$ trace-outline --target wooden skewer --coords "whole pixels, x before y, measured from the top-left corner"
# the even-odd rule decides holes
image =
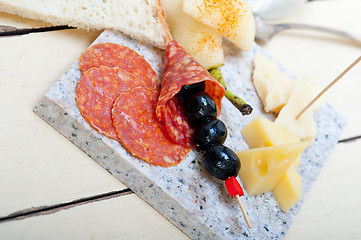
[[[247,214],[243,206],[242,201],[239,195],[236,195],[235,198],[236,198],[238,203],[240,207],[244,217],[249,228],[250,230],[252,227],[252,226],[247,216]]]
[[[304,109],[296,116],[296,120],[298,120],[304,112],[318,100],[326,91],[330,88],[340,79],[352,68],[359,62],[361,61],[361,56],[360,56],[347,68],[334,80],[319,93]]]

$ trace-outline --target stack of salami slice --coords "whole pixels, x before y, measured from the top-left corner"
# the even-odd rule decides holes
[[[98,132],[110,138],[118,140],[132,155],[149,163],[166,167],[176,165],[185,158],[193,145],[191,140],[193,132],[186,119],[176,96],[182,86],[205,80],[209,94],[216,100],[218,107],[224,94],[224,90],[213,77],[174,41],[167,48],[164,74],[161,92],[157,75],[148,63],[136,52],[126,47],[111,43],[103,43],[92,46],[82,54],[79,65],[82,75],[77,85],[76,98],[80,112],[86,121]]]

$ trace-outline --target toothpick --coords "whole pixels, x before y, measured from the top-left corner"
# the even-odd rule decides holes
[[[312,105],[330,88],[339,80],[352,68],[359,62],[361,61],[361,56],[360,56],[347,68],[334,80],[319,93],[304,109],[296,116],[296,120],[298,120],[303,113]]]
[[[244,217],[249,228],[250,230],[252,227],[252,226],[247,216],[247,214],[243,206],[242,201],[239,195],[236,195],[235,198],[236,198],[238,203],[240,207]]]

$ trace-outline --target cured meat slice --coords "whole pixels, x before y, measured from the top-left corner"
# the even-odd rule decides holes
[[[144,86],[144,82],[139,79],[130,73],[118,68],[111,68],[103,66],[97,68],[91,68],[82,75],[77,85],[76,100],[81,113],[85,120],[94,128],[99,132],[110,138],[117,139],[116,133],[112,123],[111,112],[112,107],[117,96],[122,92],[138,86]]]
[[[157,90],[159,89],[159,79],[157,75],[146,60],[136,52],[124,46],[112,43],[100,43],[90,47],[81,55],[79,67],[82,72],[83,73],[90,69],[94,67],[104,66],[111,67],[118,67],[129,72],[133,74],[141,80],[150,88]]]
[[[186,119],[187,119],[184,113],[183,107],[183,102],[178,97],[172,97],[167,103],[162,118],[166,129],[169,135],[174,142],[179,143],[184,143],[181,145],[188,147],[192,147],[194,146],[193,142],[193,138],[194,130],[189,124]]]
[[[177,96],[176,95],[181,89],[183,85],[187,85],[205,81],[205,91],[210,95],[217,105],[218,115],[221,113],[221,100],[225,94],[225,90],[222,85],[218,82],[209,74],[207,70],[195,61],[192,56],[187,53],[176,41],[172,41],[167,47],[166,51],[165,64],[161,91],[157,105],[156,112],[158,119],[164,123],[171,139],[176,142],[184,146],[191,147],[193,146],[193,141],[192,139],[193,131],[187,121],[183,111],[179,109],[183,108],[179,105],[180,101],[176,100]]]
[[[119,140],[120,140],[125,148],[136,157],[155,165],[160,165],[166,167],[177,165],[180,161],[186,157],[190,149],[177,144],[172,141],[164,131],[162,126],[155,114],[155,110],[157,102],[157,96],[153,90],[140,87],[137,87],[121,93],[115,101],[112,111],[112,118],[114,127]]]

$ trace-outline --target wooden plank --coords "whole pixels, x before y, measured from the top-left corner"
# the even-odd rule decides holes
[[[57,32],[32,34],[20,37],[0,38],[0,116],[0,148],[1,156],[0,167],[1,171],[0,178],[1,197],[0,202],[0,218],[16,212],[30,208],[49,205],[122,189],[127,188],[93,161],[80,150],[33,113],[34,106],[48,89],[80,55],[98,35],[99,32],[79,30],[66,30]],[[0,13],[0,24],[10,24],[17,21],[21,23],[23,19],[14,17],[6,19],[6,14]],[[18,24],[27,28],[30,24]],[[30,21],[32,25],[35,21]]]
[[[72,208],[57,209],[56,211],[43,212],[41,215],[16,221],[9,221],[0,224],[0,237],[3,239],[20,239],[24,238],[29,239],[71,239],[75,240],[80,239],[123,239],[134,240],[138,239],[157,240],[161,239],[184,240],[189,238],[153,209],[134,194],[76,206]]]
[[[361,176],[359,172],[361,168],[361,140],[357,140],[352,142],[338,144],[334,150],[332,155],[321,172],[318,179],[309,194],[291,228],[286,236],[286,240],[311,239],[359,239],[361,232],[359,225],[361,218],[361,189],[360,184],[361,180]]]
[[[0,222],[0,237],[7,239],[50,239],[130,239],[189,239],[185,235],[165,219],[151,207],[135,195],[133,194],[100,201],[95,201],[76,206],[65,207],[39,213],[34,217],[13,221]],[[361,179],[359,172],[361,161],[357,161],[350,156],[361,155],[361,140],[338,145],[335,149],[333,154],[322,171],[318,180],[309,194],[296,219],[285,238],[287,240],[316,239],[358,239],[361,232],[358,224],[361,218],[361,210],[358,204],[361,200],[361,188],[357,187]],[[343,163],[339,162],[342,157]]]
[[[62,34],[54,33],[53,37],[42,39],[49,34],[43,34],[40,40],[32,36],[13,38],[8,41],[18,42],[16,46],[4,45],[4,39],[0,39],[0,51],[10,53],[6,59],[0,58],[0,108],[1,112],[0,127],[0,150],[2,154],[0,165],[0,188],[3,192],[0,199],[0,206],[7,208],[13,202],[18,202],[11,208],[16,211],[35,204],[58,203],[62,199],[72,199],[74,191],[65,192],[65,188],[73,188],[87,195],[90,187],[94,187],[91,192],[95,192],[108,184],[114,186],[114,182],[108,180],[108,174],[96,165],[75,147],[45,124],[29,113],[38,99],[92,41],[88,38],[92,33],[71,30],[76,32],[67,37]],[[357,188],[359,180],[358,176],[360,149],[359,140],[349,145],[338,145],[304,205],[287,235],[286,239],[338,239],[342,236],[346,239],[358,239],[361,232],[356,224],[361,218],[357,208],[361,191]],[[347,66],[348,60],[359,55],[360,49],[353,46],[327,41],[323,38],[310,38],[298,34],[285,32],[275,37],[266,47],[267,51],[291,71],[300,76],[309,75],[316,81],[325,82],[331,81],[342,69],[342,65]],[[359,2],[354,0],[349,5],[341,1],[321,1],[310,4],[285,20],[318,22],[324,20],[327,26],[342,24],[342,28],[353,31],[358,28],[359,18],[357,11]],[[88,209],[81,213],[94,219],[109,217],[110,226],[104,230],[105,225],[102,221],[97,238],[104,239],[115,229],[127,230],[140,221],[145,225],[135,229],[135,233],[121,234],[115,236],[119,238],[132,239],[133,234],[140,235],[145,231],[147,239],[169,239],[167,234],[161,236],[149,230],[147,223],[152,223],[159,220],[153,218],[155,210],[138,211],[145,202],[135,202],[136,206],[134,211],[126,211],[128,220],[117,221],[122,217],[122,211],[116,211],[123,203],[122,196],[118,202],[111,206],[112,211],[100,211],[95,215],[87,215]],[[360,73],[355,70],[355,76],[350,77],[349,86],[343,85],[333,96],[337,95],[336,106],[350,121],[343,137],[354,136],[360,127],[358,119],[360,119],[357,102],[360,102],[358,92],[359,86],[355,79],[359,79]],[[35,226],[41,236],[45,232],[55,238],[44,226],[50,226],[54,220],[45,221],[38,225],[31,223],[36,217],[18,221],[0,224],[0,237],[6,232],[19,239]],[[91,231],[97,227],[83,220],[78,228],[58,228],[69,230],[67,237],[71,238],[76,235],[80,238],[87,235],[72,233],[74,231]],[[3,69],[18,62],[27,70],[20,75],[18,67],[5,73]],[[60,220],[77,223],[79,212],[75,212]],[[52,62],[49,64],[41,63],[41,67],[32,69],[30,62],[35,59]],[[6,100],[13,95],[30,94],[18,104],[12,104],[17,98]],[[18,107],[24,107],[23,111],[28,114],[24,121],[18,121],[23,115],[14,113]],[[21,136],[16,136],[10,131],[3,137],[6,126],[12,126]],[[17,52],[18,45],[30,47],[31,56],[26,52]],[[40,53],[38,49],[49,44],[52,54]],[[44,136],[31,144],[36,127],[41,130],[36,133]],[[23,153],[9,151],[20,147],[13,147],[17,142],[21,143]],[[173,225],[161,229],[172,237]],[[73,48],[69,45],[75,45],[73,51],[67,54],[58,48]],[[43,76],[52,70],[56,76],[54,80]],[[339,168],[346,157],[351,167],[344,165],[341,172]],[[47,43],[45,39],[59,39],[61,43]],[[338,11],[347,8],[341,18],[337,16]],[[39,156],[39,164],[30,164]],[[28,126],[18,130],[16,129],[27,122]],[[340,146],[351,146],[345,152]],[[50,230],[58,232],[55,223]],[[14,51],[8,51],[10,46],[15,50],[16,55],[12,56]],[[43,195],[39,201],[35,194]],[[46,163],[47,168],[43,169],[42,161]],[[19,76],[24,76],[27,78],[19,81]],[[0,13],[1,24],[3,19],[4,14]],[[10,139],[11,144],[2,145]],[[30,26],[23,23],[15,26]],[[4,81],[4,76],[13,82]],[[38,79],[29,79],[28,76],[34,76]],[[43,156],[44,151],[52,156]],[[79,172],[83,177],[74,177]],[[39,187],[28,187],[38,183]],[[54,187],[42,187],[41,184]],[[322,197],[328,190],[327,197]],[[20,93],[16,90],[24,88]],[[53,193],[60,189],[60,193]],[[30,123],[35,119],[36,123]],[[319,16],[322,11],[323,17]],[[5,109],[4,103],[8,104]],[[2,165],[5,161],[7,165]],[[63,166],[63,161],[67,166]]]
[[[131,194],[135,194],[128,188],[117,191],[114,191],[101,194],[96,194],[98,195],[84,197],[79,199],[75,199],[67,202],[62,202],[47,206],[43,206],[35,207],[28,209],[26,209],[16,212],[4,217],[0,217],[0,222],[13,221],[31,217],[42,215],[51,212],[51,213],[70,208],[78,205],[82,205],[91,202],[97,201],[101,201],[112,198]]]

